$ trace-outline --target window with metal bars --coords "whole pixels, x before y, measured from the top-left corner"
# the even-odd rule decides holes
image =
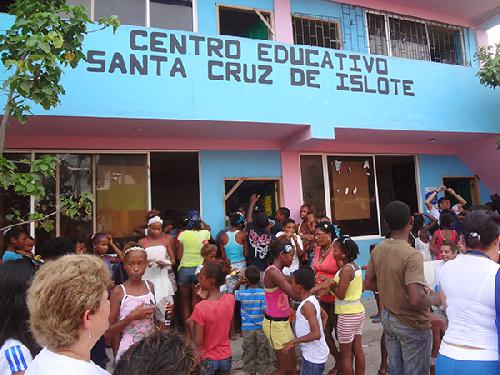
[[[304,15],[294,15],[292,18],[294,38],[295,44],[321,47],[335,49],[342,49],[340,22],[334,19],[325,17],[317,18]]]
[[[368,38],[368,45],[370,53],[375,54],[389,55],[413,59],[434,61],[435,62],[459,65],[471,65],[466,53],[467,49],[463,35],[463,29],[459,27],[416,19],[390,14],[368,11],[366,15]]]

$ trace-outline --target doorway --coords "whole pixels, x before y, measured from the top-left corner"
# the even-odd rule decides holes
[[[463,208],[469,209],[471,206],[480,204],[480,198],[479,185],[476,177],[443,177],[443,183],[447,188],[451,188],[468,203]],[[445,192],[446,199],[449,199],[452,206],[459,202],[451,195],[447,192]]]
[[[415,161],[413,156],[375,156],[380,212],[380,225],[382,236],[386,235],[387,231],[384,224],[384,209],[386,205],[392,201],[397,200],[404,202],[410,207],[412,213],[418,212],[418,202],[416,184]]]
[[[152,208],[158,209],[163,217],[176,223],[182,220],[189,210],[200,210],[199,162],[197,152],[151,152],[150,159],[151,197]]]

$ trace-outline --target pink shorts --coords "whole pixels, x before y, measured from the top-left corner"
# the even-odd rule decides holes
[[[337,337],[340,344],[347,344],[353,342],[355,335],[362,335],[363,324],[365,316],[364,312],[356,314],[342,314],[338,315],[337,332]]]

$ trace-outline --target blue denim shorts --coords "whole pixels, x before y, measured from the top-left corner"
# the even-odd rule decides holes
[[[186,285],[195,284],[197,283],[197,279],[195,273],[197,267],[183,267],[178,270],[177,281],[178,285]]]
[[[201,362],[200,375],[214,375],[218,372],[230,373],[232,361],[231,357],[226,359],[220,360],[214,360],[206,359]]]
[[[326,363],[316,364],[318,363],[314,363],[307,361],[302,355],[302,362],[301,366],[300,375],[322,375],[324,372],[325,367]]]
[[[498,361],[488,361],[456,360],[440,354],[439,355],[436,362],[435,371],[436,375],[468,375],[472,374],[491,375],[496,375],[499,373],[498,368]]]

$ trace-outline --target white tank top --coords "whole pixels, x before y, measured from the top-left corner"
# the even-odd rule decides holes
[[[496,316],[495,305],[495,277],[499,269],[499,265],[486,257],[473,255],[460,255],[455,259],[447,262],[443,265],[440,275],[440,287],[446,297],[447,308],[446,312],[449,322],[448,328],[443,339],[445,343],[456,344],[441,346],[440,353],[455,359],[494,361],[498,360],[498,341],[495,323]],[[461,350],[456,345],[477,347],[484,350]]]
[[[301,309],[305,302],[310,302],[314,305],[316,312],[316,318],[320,327],[321,337],[320,339],[306,343],[300,345],[303,357],[309,362],[317,364],[321,364],[326,362],[329,354],[329,349],[326,343],[325,338],[321,317],[321,310],[319,302],[315,296],[310,296],[301,302],[297,309],[295,324],[295,332],[297,337],[301,337],[310,333],[310,328],[308,320],[301,314]]]

